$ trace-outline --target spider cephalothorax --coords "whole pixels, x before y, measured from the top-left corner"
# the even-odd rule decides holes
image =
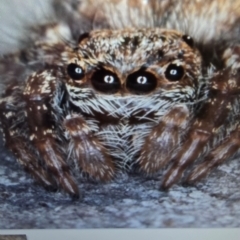
[[[1,66],[0,70],[2,86],[0,104],[0,129],[3,134],[5,145],[14,153],[18,160],[39,182],[48,187],[55,188],[59,187],[74,196],[78,196],[78,188],[74,175],[83,172],[95,180],[107,181],[114,178],[118,171],[134,169],[142,173],[152,174],[157,172],[165,166],[169,166],[163,176],[162,188],[168,188],[181,179],[192,183],[205,176],[213,168],[239,152],[239,88],[240,84],[239,63],[240,48],[238,43],[223,45],[229,47],[219,61],[221,69],[215,71],[204,62],[191,37],[178,31],[153,27],[149,28],[132,28],[96,30],[81,34],[77,43],[72,47],[54,35],[55,24],[40,29],[38,41],[34,41],[26,48],[14,54],[10,54],[0,59]],[[59,31],[76,33],[71,29],[67,31],[61,24],[57,27]],[[185,172],[191,173],[185,178]],[[223,51],[218,50],[217,56]]]

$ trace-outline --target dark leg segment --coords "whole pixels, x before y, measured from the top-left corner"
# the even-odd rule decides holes
[[[223,143],[218,146],[205,157],[203,162],[195,167],[194,169],[187,178],[186,181],[187,184],[192,184],[198,181],[207,176],[208,173],[215,167],[230,159],[232,157],[237,153],[239,152],[240,146],[240,129],[238,128],[235,132],[231,133],[228,137]]]
[[[219,130],[221,126],[229,127],[228,118],[230,114],[233,114],[233,109],[238,105],[240,101],[238,97],[240,94],[240,73],[233,71],[230,67],[214,77],[212,80],[208,100],[204,105],[200,112],[196,117],[196,119],[194,123],[190,129],[186,137],[186,140],[177,154],[172,160],[173,164],[169,169],[165,175],[161,186],[163,189],[167,189],[180,180],[183,174],[187,167],[188,167],[201,156],[204,154],[204,147],[209,143],[213,142],[214,137],[218,136]],[[228,153],[231,155],[231,152]]]
[[[3,134],[5,145],[16,157],[18,162],[25,168],[25,170],[32,174],[35,179],[44,186],[49,189],[56,190],[57,188],[56,182],[54,180],[42,166],[39,161],[39,157],[33,151],[30,147],[29,139],[23,136],[19,136],[22,134],[19,131],[17,124],[19,124],[18,121],[19,121],[15,111],[13,102],[10,101],[13,99],[3,99],[0,105],[0,116],[1,122],[0,127]]]
[[[25,88],[24,94],[24,98],[26,103],[26,112],[30,134],[30,139],[42,158],[46,166],[49,173],[52,173],[54,178],[56,179],[60,186],[62,188],[71,195],[75,197],[79,197],[79,192],[78,187],[73,178],[69,168],[65,161],[62,158],[64,151],[59,149],[61,149],[60,144],[57,143],[56,126],[54,122],[54,111],[52,105],[54,102],[53,98],[56,97],[59,92],[57,79],[53,72],[44,71],[33,75],[28,79],[28,83]],[[62,150],[64,147],[62,145]]]

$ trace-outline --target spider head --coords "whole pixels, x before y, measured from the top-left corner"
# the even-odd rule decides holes
[[[70,59],[66,68],[68,75],[66,85],[71,101],[78,106],[83,105],[82,101],[86,102],[92,99],[98,101],[107,100],[117,102],[121,105],[123,104],[131,106],[149,98],[154,98],[156,102],[164,99],[172,103],[193,101],[197,98],[196,93],[199,87],[202,73],[201,70],[201,58],[198,52],[193,45],[193,39],[176,31],[156,28],[157,29],[98,30],[82,35],[79,40],[79,44],[74,58]],[[135,103],[132,102],[135,98]]]

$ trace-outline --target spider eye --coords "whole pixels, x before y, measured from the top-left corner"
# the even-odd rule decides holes
[[[96,71],[93,74],[91,78],[91,82],[94,88],[98,91],[105,93],[114,93],[118,92],[121,87],[120,81],[116,74],[110,71],[104,69],[100,69]]]
[[[85,39],[89,37],[91,35],[87,32],[84,33],[83,33],[79,36],[78,40],[78,44],[79,44]]]
[[[152,91],[156,88],[157,84],[157,78],[151,73],[147,72],[143,70],[139,70],[139,71],[133,73],[128,76],[126,84],[126,87],[128,90],[137,94],[144,94],[148,93]]]
[[[167,68],[165,72],[165,77],[170,81],[177,81],[181,80],[184,75],[184,68],[181,66],[179,66],[175,64],[170,64]]]
[[[194,45],[194,41],[193,38],[188,35],[183,35],[182,38],[192,49]]]
[[[74,80],[81,80],[84,76],[84,72],[82,68],[78,65],[73,63],[70,63],[67,68],[67,72],[71,79],[72,78]]]

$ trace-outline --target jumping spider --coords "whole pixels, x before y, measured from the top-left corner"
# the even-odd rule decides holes
[[[167,189],[183,178],[188,183],[194,183],[208,174],[212,168],[234,156],[239,152],[240,144],[239,140],[240,130],[239,124],[240,64],[240,49],[239,45],[226,49],[221,60],[226,65],[219,71],[215,72],[204,66],[202,58],[191,37],[178,31],[159,28],[131,28],[118,30],[94,30],[80,36],[77,46],[73,48],[63,42],[51,43],[39,41],[28,50],[5,56],[1,60],[1,78],[11,83],[4,89],[0,101],[0,126],[6,147],[14,153],[19,163],[46,187],[60,188],[74,196],[78,196],[79,191],[72,172],[78,170],[99,181],[110,181],[119,170],[134,168],[143,173],[152,174],[169,165],[160,187]],[[28,65],[28,71],[22,70],[23,63]],[[188,175],[182,178],[187,169]]]

